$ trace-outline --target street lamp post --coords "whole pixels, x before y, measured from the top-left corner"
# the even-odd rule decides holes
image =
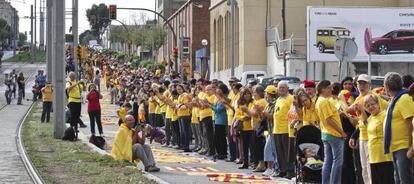
[[[208,41],[207,39],[203,39],[201,42],[202,45],[204,49],[204,55],[202,60],[201,61],[200,66],[201,64],[200,68],[201,67],[200,75],[202,75],[204,74],[204,75],[205,78],[205,75],[204,73],[208,73],[207,72],[208,71],[208,67],[209,67],[207,62],[208,60],[208,55],[207,51],[208,51],[207,47],[208,45]],[[203,64],[203,58],[205,60],[206,64],[205,66],[207,67],[202,67],[203,66],[202,62]],[[205,72],[202,71],[204,71],[203,68],[205,68],[206,72]]]

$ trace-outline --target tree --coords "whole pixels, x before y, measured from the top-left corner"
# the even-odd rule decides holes
[[[27,37],[26,34],[23,33],[19,33],[19,38],[18,45],[19,47],[23,46],[26,41],[27,41]]]
[[[95,34],[90,30],[87,30],[85,31],[79,35],[79,39],[81,44],[88,45],[90,40],[96,40],[97,38]]]
[[[11,29],[10,25],[8,25],[7,21],[1,18],[0,19],[0,45],[5,46],[9,44],[7,42],[9,41],[11,34]]]
[[[91,30],[94,35],[98,40],[98,43],[101,43],[101,35],[110,23],[111,21],[109,18],[109,10],[107,6],[102,3],[98,5],[94,4],[93,4],[91,8],[86,10],[86,15],[88,20],[91,27]]]

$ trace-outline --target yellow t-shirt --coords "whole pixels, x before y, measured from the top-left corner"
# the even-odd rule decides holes
[[[263,97],[262,99],[256,100],[253,101],[253,106],[251,106],[250,110],[253,110],[254,106],[259,106],[264,110],[268,103],[267,102]],[[261,122],[263,118],[263,117],[258,116],[254,116],[251,121],[252,127],[255,127],[254,124],[257,124]]]
[[[168,105],[167,104],[166,111],[166,117],[167,119],[171,119],[172,117],[172,116],[174,109],[172,108]],[[169,98],[172,102],[173,100],[173,99],[171,95],[166,98]]]
[[[125,160],[132,161],[132,130],[128,128],[125,124],[121,124],[121,125],[115,137],[113,147],[112,146],[111,156],[116,160]]]
[[[154,97],[150,97],[149,100],[148,105],[148,109],[149,113],[155,113],[156,111],[157,104],[156,103]]]
[[[288,97],[279,97],[276,102],[275,104],[275,108],[273,116],[273,134],[288,134],[289,130],[289,124],[287,118],[287,114],[293,102],[293,96],[291,95],[286,96]]]
[[[379,163],[388,161],[392,161],[392,157],[391,154],[384,154],[383,147],[384,149],[384,135],[383,126],[385,118],[385,111],[382,111],[375,116],[371,115],[367,120],[368,124],[367,126],[368,138],[368,144],[369,162],[372,163]]]
[[[213,111],[208,107],[207,107],[203,109],[200,109],[199,113],[200,117],[200,121],[201,121],[205,118],[209,117],[213,117]],[[205,93],[204,92],[200,92],[198,96],[201,100],[206,100],[210,103],[214,105],[214,95],[209,96]]]
[[[291,125],[294,121],[299,119],[298,112],[297,114],[296,107],[292,104],[289,111],[288,112],[287,116],[288,120],[287,118],[289,125],[288,123],[289,127],[289,131],[288,129],[289,136],[290,138],[294,138],[295,136],[295,128],[292,128]],[[298,130],[301,128],[300,124],[297,124],[296,126]]]
[[[69,87],[77,83],[77,81],[69,81],[71,82],[66,82],[66,86],[65,89],[69,91],[67,91],[69,96],[68,101],[69,102],[75,102],[80,103],[81,101],[81,93],[83,90],[83,85],[80,84],[75,86],[75,87],[70,90],[68,90]]]
[[[195,124],[199,124],[199,116],[198,118],[199,114],[199,109],[198,107],[194,107],[192,108],[191,119],[191,123]]]
[[[405,119],[414,116],[414,102],[412,99],[412,97],[407,94],[403,94],[398,100],[395,105],[394,109],[392,113],[391,134],[391,138],[390,151],[391,153],[399,150],[409,148],[409,135],[407,131],[408,129],[408,124]],[[385,122],[384,124],[384,129],[385,127]]]
[[[243,129],[241,130],[246,131],[252,131],[253,129],[251,125],[251,121],[250,119],[248,120],[242,120],[246,117],[248,117],[248,114],[242,111],[241,106],[238,106],[235,111],[235,117],[238,121],[242,121],[243,123]],[[247,106],[248,110],[249,108],[250,110],[253,105],[253,103],[249,103]]]
[[[180,117],[186,116],[190,116],[190,109],[188,108],[186,104],[189,102],[189,99],[186,93],[181,94],[178,98],[178,103],[176,104],[177,110],[177,115]],[[186,108],[184,109],[180,108],[183,106],[186,106]]]
[[[126,108],[122,107],[119,109],[119,119],[120,117],[123,123],[124,123],[126,119],[127,112],[128,112]]]
[[[230,98],[230,104],[233,108],[237,107],[235,105],[235,103],[238,99],[239,97],[239,93],[235,94],[234,93],[232,90],[228,96],[229,100]],[[226,108],[226,110],[228,118],[228,125],[231,126],[232,124],[232,123],[234,116],[234,111],[232,109],[228,108]]]
[[[303,126],[312,125],[317,126],[319,123],[319,118],[316,112],[315,105],[312,101],[312,103],[311,107],[312,108],[308,109],[304,107],[303,108]]]
[[[166,113],[167,107],[169,105],[166,104],[162,101],[161,100],[160,107],[160,112],[162,113]],[[167,89],[163,94],[164,97],[166,97],[170,96],[170,93]]]
[[[342,129],[342,125],[340,119],[339,112],[335,107],[329,100],[330,99],[326,98],[320,96],[317,101],[316,104],[316,111],[319,117],[320,121],[320,126],[322,133],[328,134],[332,136],[340,138],[341,136],[342,138],[341,132],[336,131],[333,127],[329,126],[326,122],[327,118],[332,118],[337,126]]]
[[[50,87],[44,87],[44,90],[42,92],[42,98],[43,102],[52,102],[53,100],[53,89]]]
[[[366,127],[361,118],[359,113],[357,113],[357,115],[359,118],[358,127],[360,131],[360,134],[359,139],[363,141],[367,141],[368,140],[368,136]],[[377,94],[370,92],[370,94],[373,94],[377,96],[379,101],[380,109],[381,111],[386,109],[387,108],[389,103],[377,95]],[[366,96],[359,95],[355,100],[354,104],[358,103],[359,105],[360,103],[361,107],[365,107],[364,104],[364,97]]]
[[[171,109],[171,121],[174,122],[178,121],[179,118],[177,114],[177,110],[176,110],[172,108]],[[173,102],[174,104],[178,104],[178,99],[174,99]]]

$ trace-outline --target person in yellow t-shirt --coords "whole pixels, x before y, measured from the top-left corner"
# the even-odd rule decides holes
[[[360,116],[364,106],[363,100],[366,95],[371,94],[371,80],[369,76],[365,74],[360,74],[357,79],[357,87],[360,94],[355,100],[353,104],[344,110],[349,114],[355,114],[358,118],[358,124],[356,132],[351,138],[348,143],[351,148],[356,149],[357,143],[356,145],[356,140],[359,139],[359,148],[360,156],[362,171],[362,176],[365,183],[370,182],[372,179],[370,168],[368,149],[368,137],[367,133],[366,126],[362,121]],[[384,110],[388,107],[388,102],[381,98],[379,98],[380,109]],[[352,115],[350,115],[352,120]],[[359,130],[359,135],[358,133]]]
[[[288,152],[289,136],[288,131],[289,133],[289,124],[287,120],[287,114],[293,102],[293,96],[289,94],[288,89],[289,91],[288,82],[283,80],[278,83],[278,89],[279,97],[276,101],[275,106],[273,117],[273,132],[272,132],[274,139],[276,152],[277,154],[277,158],[280,168],[280,172],[279,177],[287,177],[290,172],[288,174],[288,165],[287,158]]]
[[[342,168],[343,160],[344,141],[347,136],[347,134],[343,131],[340,119],[339,112],[335,107],[329,100],[332,94],[332,87],[330,81],[323,80],[318,83],[317,87],[317,91],[319,95],[316,104],[316,111],[319,117],[320,121],[320,128],[322,133],[321,137],[324,145],[324,163],[322,171],[322,183],[341,183]]]
[[[156,108],[158,104],[157,103],[155,99],[155,94],[151,89],[149,92],[148,106],[148,110],[149,116],[148,114],[149,120],[149,124],[152,126],[154,126]]]
[[[199,115],[199,109],[197,105],[197,98],[196,98],[199,92],[199,89],[197,88],[193,88],[191,92],[192,98],[193,96],[192,100],[191,121],[192,132],[194,139],[194,146],[193,151],[197,152],[202,149],[202,137],[200,124]]]
[[[363,122],[367,125],[368,141],[368,146],[369,160],[371,171],[371,176],[376,176],[372,178],[372,184],[390,183],[394,183],[394,172],[392,158],[391,154],[384,154],[383,150],[384,146],[384,133],[383,129],[386,111],[380,110],[379,102],[377,96],[371,94],[364,96],[364,109],[370,113],[369,118],[364,110],[361,115]]]
[[[243,162],[242,166],[239,167],[239,169],[247,169],[249,165],[249,152],[252,153],[251,142],[251,141],[253,134],[253,129],[251,125],[251,118],[253,118],[246,113],[251,106],[253,106],[253,101],[252,94],[249,88],[242,88],[240,92],[240,97],[237,103],[237,107],[235,111],[235,117],[241,127],[238,130],[240,134],[241,143],[243,148],[243,152],[239,154],[242,159],[243,157]]]
[[[231,83],[231,96],[230,93],[228,97],[230,100],[230,105],[233,107],[227,109],[228,121],[228,131],[227,136],[228,134],[227,140],[228,138],[229,146],[230,158],[225,161],[232,162],[236,161],[236,154],[237,150],[236,141],[236,136],[231,133],[231,127],[235,120],[234,116],[237,102],[239,98],[240,94],[240,89],[242,88],[242,84],[235,82],[239,80],[238,79],[234,77],[233,82],[231,81],[228,82]],[[241,151],[238,152],[242,152],[242,149]]]
[[[208,104],[212,104],[215,105],[214,89],[212,85],[207,85],[204,92],[200,92],[199,94],[200,104],[200,110],[199,112],[200,116],[200,120],[202,124],[203,128],[203,135],[205,138],[206,146],[206,150],[202,150],[202,154],[207,154],[207,151],[209,156],[214,156],[215,152],[214,139],[214,127],[213,116],[213,112],[208,106]]]
[[[46,81],[46,86],[41,89],[43,101],[43,109],[41,119],[42,124],[44,121],[45,123],[45,118],[47,123],[48,122],[50,121],[50,113],[52,108],[53,94],[53,87],[50,81]]]
[[[390,72],[385,75],[384,84],[385,90],[391,98],[391,103],[387,110],[387,112],[384,124],[384,153],[392,153],[395,174],[394,181],[396,183],[413,183],[414,179],[414,175],[410,172],[413,167],[411,161],[413,154],[412,132],[413,130],[412,122],[414,115],[414,102],[411,96],[409,96],[403,88],[403,82],[401,77],[398,73]]]
[[[266,122],[264,118],[260,116],[260,112],[264,110],[268,103],[264,98],[264,90],[263,86],[259,85],[255,85],[253,88],[253,105],[248,109],[247,114],[251,117],[251,125],[253,129],[252,149],[253,151],[252,155],[252,159],[256,161],[254,164],[258,166],[254,170],[254,172],[265,172],[266,168],[264,161],[264,148],[266,140],[265,141],[264,130],[266,126]]]
[[[315,105],[315,103],[307,93],[302,92],[298,94],[298,104],[301,109],[303,114],[302,117],[303,122],[303,126],[312,125],[318,127],[319,127],[319,118],[316,112]]]
[[[125,102],[120,109],[118,109],[116,113],[117,113],[119,119],[118,124],[120,127],[122,123],[125,123],[125,119],[127,114],[132,108],[131,104],[127,102]]]
[[[112,148],[111,155],[115,160],[124,160],[133,162],[135,160],[141,160],[145,168],[145,171],[150,172],[157,172],[161,170],[156,166],[154,157],[152,152],[151,147],[145,144],[145,136],[141,128],[134,128],[135,122],[135,118],[131,115],[127,115],[125,119],[127,121],[121,125],[116,135],[115,136],[114,143]]]
[[[189,96],[186,92],[184,86],[180,84],[179,83],[176,87],[177,91],[179,95],[177,103],[175,104],[175,108],[177,111],[177,115],[179,119],[180,137],[180,142],[182,143],[184,152],[191,152],[190,148],[189,148],[191,140],[191,116],[190,118],[191,113],[190,109],[192,108],[190,99],[191,100]]]
[[[82,107],[81,100],[81,94],[84,88],[84,80],[76,81],[76,73],[71,71],[68,75],[69,81],[66,82],[66,85],[65,90],[68,96],[68,107],[71,115],[70,122],[71,127],[74,127],[76,132],[77,131],[78,123],[80,123],[79,118],[80,120],[81,110],[81,105]]]

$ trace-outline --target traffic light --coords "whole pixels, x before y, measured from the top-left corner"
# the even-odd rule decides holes
[[[117,18],[117,9],[116,5],[110,5],[109,8],[109,18],[112,20],[116,20]]]

